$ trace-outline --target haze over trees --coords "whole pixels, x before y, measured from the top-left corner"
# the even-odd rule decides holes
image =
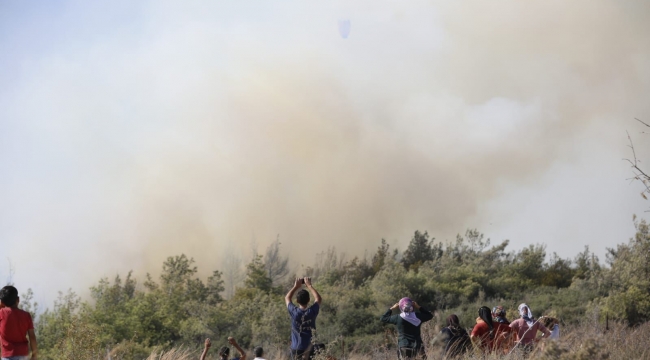
[[[472,326],[478,306],[502,304],[507,308],[509,317],[515,317],[517,304],[525,300],[534,310],[536,315],[548,314],[559,317],[564,324],[577,324],[587,318],[603,322],[606,317],[633,326],[650,320],[650,230],[646,221],[635,219],[636,233],[629,241],[609,250],[603,263],[587,247],[572,260],[556,254],[547,254],[544,245],[534,244],[518,251],[508,251],[508,240],[494,245],[476,229],[470,229],[450,243],[436,242],[427,232],[415,231],[406,250],[392,249],[383,238],[375,251],[365,256],[348,259],[333,248],[315,255],[315,261],[298,276],[312,276],[324,299],[316,336],[324,343],[344,338],[346,346],[360,349],[386,345],[384,326],[378,320],[378,315],[397,299],[407,295],[435,311],[437,323],[451,312],[458,314],[465,326]],[[290,273],[288,256],[283,255],[280,241],[276,239],[263,254],[256,254],[243,270],[244,280],[233,286],[233,293],[228,296],[223,272],[214,269],[208,278],[199,277],[194,260],[182,254],[168,257],[163,263],[160,278],[136,279],[128,270],[112,279],[102,278],[91,288],[91,300],[83,301],[72,291],[62,292],[52,308],[39,312],[30,289],[22,296],[22,307],[34,314],[43,359],[61,358],[57,354],[86,349],[100,349],[125,358],[143,358],[155,348],[199,344],[206,336],[218,341],[234,335],[244,346],[286,344],[289,338],[288,316],[282,299],[294,275]],[[230,264],[230,273],[239,272]]]

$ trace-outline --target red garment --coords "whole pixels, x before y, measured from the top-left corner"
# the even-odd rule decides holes
[[[0,327],[1,349],[2,357],[25,356],[29,356],[29,349],[27,337],[28,330],[33,329],[33,324],[31,316],[28,312],[16,308],[6,307],[0,310]]]
[[[514,331],[508,324],[500,323],[494,323],[494,338],[493,347],[494,345],[493,351],[497,351],[500,349],[507,349],[509,342],[507,339],[508,334]]]
[[[537,332],[541,331],[546,334],[550,333],[549,332],[544,325],[537,321],[534,324],[532,328],[530,328],[524,319],[520,318],[511,322],[510,326],[517,334],[517,341],[524,345],[532,344],[537,336]]]
[[[488,324],[481,320],[477,322],[472,331],[471,334],[472,337],[478,337],[480,340],[480,345],[481,349],[487,352],[491,351],[493,344],[493,339],[491,338],[489,333],[490,331]]]
[[[513,330],[508,325],[500,323],[494,323],[493,334],[491,338],[489,332],[490,332],[488,324],[483,321],[478,321],[471,333],[471,336],[476,336],[481,340],[480,345],[481,349],[486,352],[490,352],[507,347],[507,342],[504,337]]]

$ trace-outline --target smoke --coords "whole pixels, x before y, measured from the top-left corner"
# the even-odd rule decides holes
[[[0,118],[2,197],[0,235],[16,265],[16,277],[49,288],[36,274],[54,272],[56,289],[84,287],[102,276],[130,270],[156,272],[165,256],[182,253],[195,257],[201,270],[221,269],[230,254],[247,252],[252,239],[265,247],[279,235],[283,247],[297,263],[311,264],[316,252],[332,246],[356,255],[376,246],[383,236],[404,246],[415,229],[427,230],[437,238],[449,238],[467,226],[484,226],[492,221],[489,204],[499,203],[499,216],[515,216],[521,209],[507,207],[522,200],[498,202],[525,187],[534,187],[560,164],[573,164],[592,150],[612,152],[618,161],[624,152],[624,120],[650,113],[647,100],[650,90],[650,24],[646,21],[650,6],[644,2],[535,1],[526,3],[504,0],[440,4],[423,1],[401,3],[368,1],[315,3],[291,2],[274,4],[209,2],[182,4],[153,2],[139,9],[123,4],[103,15],[88,5],[73,4],[62,16],[54,49],[26,51],[16,80],[0,87]],[[345,41],[338,33],[337,20],[348,17],[353,30]],[[40,27],[33,37],[43,36],[47,29]],[[80,19],[67,26],[63,19]],[[605,168],[621,169],[618,163]]]

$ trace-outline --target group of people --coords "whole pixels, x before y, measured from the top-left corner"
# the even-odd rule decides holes
[[[542,332],[542,338],[559,338],[559,324],[557,319],[549,317],[534,318],[532,311],[527,304],[523,303],[518,307],[520,317],[512,322],[508,321],[504,307],[496,305],[492,310],[484,306],[478,309],[478,317],[470,333],[461,327],[458,315],[452,314],[447,319],[447,326],[442,329],[440,336],[444,344],[443,358],[454,358],[472,349],[486,353],[508,354],[518,348],[525,352],[530,352],[538,341],[537,334]],[[298,278],[284,298],[291,320],[291,346],[290,351],[291,359],[309,359],[324,346],[312,341],[312,332],[316,327],[316,322],[322,299],[313,286],[310,278]],[[398,333],[397,353],[399,358],[426,358],[425,348],[421,334],[422,323],[432,320],[434,316],[429,310],[405,296],[387,310],[380,318],[382,322],[395,325]],[[314,298],[314,304],[309,306],[311,292]],[[295,293],[297,306],[291,301]],[[300,289],[304,283],[307,289]]]
[[[285,296],[285,303],[291,319],[291,345],[289,351],[289,355],[291,360],[305,359],[305,360],[313,358],[316,353],[323,350],[324,344],[312,342],[313,332],[316,328],[316,319],[319,313],[322,298],[318,292],[313,286],[310,277],[296,278],[293,286]],[[246,360],[246,355],[244,350],[239,346],[234,338],[228,336],[228,342],[235,347],[239,356],[231,360]],[[230,352],[229,347],[225,346],[219,349],[218,355],[221,360],[228,360]],[[254,349],[255,360],[263,360],[264,352],[263,347],[259,346]],[[203,352],[199,360],[205,360],[211,345],[210,339],[206,339]],[[310,307],[310,292],[314,299],[313,303]],[[297,305],[293,303],[293,298],[295,294]],[[303,285],[307,288],[303,289]]]
[[[518,348],[525,352],[529,352],[538,340],[537,333],[542,332],[542,338],[559,338],[559,325],[557,319],[550,317],[542,317],[536,320],[528,304],[522,303],[518,308],[520,317],[512,322],[507,321],[505,308],[496,305],[492,310],[484,306],[478,309],[476,323],[469,334],[460,324],[458,316],[454,314],[448,316],[446,326],[442,330],[440,336],[444,345],[443,358],[453,358],[463,354],[473,348],[481,352],[506,354]],[[313,341],[313,333],[316,328],[316,320],[320,310],[322,298],[311,282],[311,277],[296,278],[294,284],[285,297],[285,303],[291,319],[291,343],[289,354],[292,360],[313,358],[315,354],[323,350],[324,345]],[[38,348],[31,314],[18,308],[20,300],[17,289],[12,286],[6,286],[0,290],[0,341],[3,360],[37,360]],[[397,353],[399,358],[426,358],[425,349],[421,334],[421,325],[434,317],[430,311],[406,296],[389,308],[380,318],[382,322],[395,325],[398,333]],[[246,360],[246,354],[234,338],[228,336],[228,341],[238,352],[237,360]],[[230,347],[222,346],[218,352],[219,359],[226,360],[230,357]],[[264,360],[264,349],[260,345],[254,349],[255,360]],[[200,360],[205,360],[211,345],[210,339],[206,339]],[[315,300],[310,307],[311,294]],[[295,295],[297,305],[292,302]],[[393,314],[396,309],[399,313]]]
[[[457,357],[472,349],[485,353],[508,354],[518,348],[525,353],[531,352],[538,340],[537,336],[538,332],[542,332],[542,339],[550,338],[555,339],[559,338],[559,323],[557,319],[550,317],[534,318],[530,307],[523,302],[518,308],[520,318],[511,322],[507,320],[505,309],[501,306],[496,306],[491,310],[485,306],[479,308],[476,323],[469,334],[460,324],[458,316],[454,314],[448,315],[446,327],[441,330],[440,338],[443,343],[443,350],[442,357],[447,359]],[[426,358],[423,341],[421,335],[421,324],[434,318],[432,313],[409,298],[403,298],[386,311],[381,317],[381,321],[396,325],[398,333],[398,345],[397,350],[399,358]],[[392,315],[393,310],[399,310],[399,314]]]
[[[550,317],[534,318],[532,311],[527,304],[523,303],[518,306],[519,318],[511,322],[507,319],[505,309],[501,306],[496,306],[492,310],[484,306],[479,308],[476,322],[469,335],[461,327],[457,316],[453,314],[448,317],[447,326],[443,330],[443,340],[445,344],[444,354],[447,358],[458,356],[472,347],[486,353],[508,354],[518,348],[525,353],[529,353],[540,339],[559,339],[559,323],[557,319]],[[538,339],[538,332],[542,332],[542,337]],[[468,336],[470,345],[468,347]]]
[[[239,345],[233,337],[228,337],[227,339],[229,343],[237,350],[239,357],[235,357],[234,359],[242,360],[246,360],[246,353]],[[229,360],[230,350],[229,346],[224,346],[219,349],[218,355],[220,360]],[[209,338],[205,340],[204,349],[201,355],[200,360],[205,360],[209,350],[211,346],[211,341]],[[264,354],[264,350],[260,345],[254,349],[255,360],[266,360],[263,358]]]
[[[38,360],[38,349],[32,317],[29,313],[18,308],[20,300],[17,289],[13,286],[5,286],[0,291],[0,348],[2,360]],[[312,333],[316,326],[316,317],[318,316],[322,299],[317,290],[312,285],[310,277],[296,278],[294,284],[285,297],[285,301],[291,320],[291,342],[290,355],[292,359],[312,358],[314,354],[322,349],[324,345],[312,342]],[[246,360],[246,354],[233,337],[228,337],[228,341],[237,351],[239,355],[233,359]],[[219,358],[223,360],[229,359],[231,349],[227,346],[222,346],[218,353]],[[210,339],[206,339],[200,360],[205,360],[212,344]],[[254,349],[255,360],[264,360],[264,349],[260,345]],[[314,299],[314,303],[310,306],[310,292]],[[297,305],[292,302],[295,293]],[[304,284],[307,289],[301,289]]]

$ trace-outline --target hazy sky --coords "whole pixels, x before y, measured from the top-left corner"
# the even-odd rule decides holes
[[[315,253],[332,245],[352,255],[375,249],[382,237],[404,249],[413,231],[420,228],[443,242],[474,226],[496,242],[510,238],[513,250],[538,242],[567,258],[589,245],[599,254],[634,235],[632,214],[644,215],[650,204],[640,197],[641,186],[625,180],[630,177],[626,129],[632,134],[639,155],[650,163],[650,140],[634,117],[650,120],[650,3],[646,1],[396,1],[381,0],[331,1],[125,1],[0,1],[0,221],[1,281],[8,276],[9,258],[15,269],[14,281],[20,289],[33,288],[39,300],[48,301],[60,290],[71,288],[81,293],[102,276],[158,270],[166,256],[184,253],[195,258],[204,273],[217,268],[228,246],[246,257],[253,241],[263,249],[278,235],[295,263],[312,263]],[[340,20],[350,20],[350,35],[344,40],[337,28]]]

